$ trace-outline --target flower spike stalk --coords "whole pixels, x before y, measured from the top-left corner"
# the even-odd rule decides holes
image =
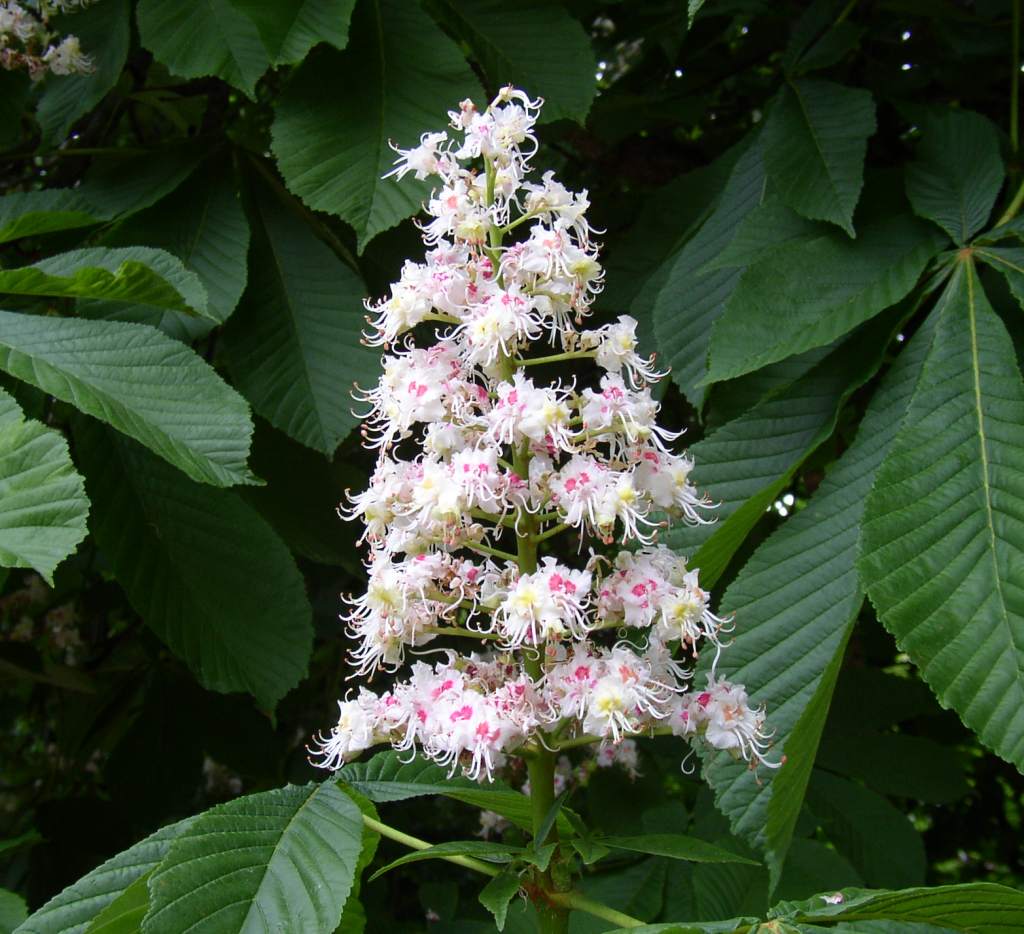
[[[355,675],[396,672],[421,648],[452,632],[480,640],[482,651],[466,654],[447,648],[433,664],[415,660],[408,675],[382,694],[364,688],[340,704],[338,723],[314,742],[317,764],[333,770],[377,743],[414,751],[474,779],[488,780],[514,756],[526,757],[538,830],[554,796],[556,747],[586,736],[610,754],[633,736],[670,732],[764,765],[769,743],[762,710],[751,707],[744,688],[717,676],[717,664],[730,623],[714,614],[694,568],[656,540],[666,521],[710,522],[711,502],[689,482],[693,461],[673,448],[679,435],[659,425],[650,385],[665,376],[637,352],[636,320],[628,316],[592,329],[584,327],[603,279],[585,192],[570,192],[549,172],[530,182],[540,102],[508,86],[482,111],[467,99],[451,112],[448,130],[424,133],[418,146],[399,151],[391,176],[438,179],[421,226],[426,253],[424,262],[407,261],[387,298],[370,306],[368,342],[386,350],[379,384],[357,395],[367,408],[363,436],[379,457],[368,489],[352,496],[342,515],[362,521],[369,551],[367,592],[346,601]],[[706,684],[694,688],[692,662],[705,644],[716,656]]]

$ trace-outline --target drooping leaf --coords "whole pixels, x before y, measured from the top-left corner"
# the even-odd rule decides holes
[[[340,779],[374,802],[381,803],[404,800],[420,796],[441,795],[480,808],[494,811],[519,826],[529,830],[532,826],[532,812],[529,797],[498,783],[483,785],[461,777],[447,778],[447,770],[419,757],[410,762],[404,762],[398,753],[389,750],[377,754],[367,762],[349,763],[338,774]],[[557,822],[561,834],[571,834],[572,828],[564,807],[558,815]]]
[[[701,384],[706,372],[706,358],[711,325],[722,312],[740,277],[740,270],[730,269],[703,272],[705,265],[722,252],[732,239],[742,221],[763,199],[764,171],[759,140],[755,138],[736,162],[713,213],[680,252],[667,260],[652,279],[652,287],[641,291],[633,304],[650,306],[662,362],[672,367],[672,377],[693,404],[700,406],[706,391]]]
[[[380,370],[380,352],[359,343],[365,321],[364,286],[359,276],[343,263],[293,214],[263,191],[254,198],[261,225],[253,245],[252,280],[238,312],[223,334],[223,350],[236,384],[260,414],[291,437],[329,457],[358,422],[350,392],[354,382],[368,388],[374,386]]]
[[[174,4],[167,4],[157,0],[140,0],[136,11],[141,43],[174,74],[186,78],[216,76],[245,92],[250,98],[254,97],[256,83],[270,65],[270,59],[255,23],[230,0],[183,0]]]
[[[449,857],[468,856],[485,861],[502,864],[510,863],[514,858],[527,852],[522,848],[485,840],[467,840],[446,842],[408,853],[390,862],[375,872],[369,881],[374,880],[393,869],[410,863],[434,859],[444,859]]]
[[[906,191],[916,213],[938,224],[959,245],[965,244],[973,234],[984,227],[1003,183],[1004,173],[997,128],[986,118],[970,111],[948,109],[940,116],[931,116],[924,125],[915,160],[906,167]]]
[[[179,339],[189,341],[208,333],[216,323],[225,321],[235,309],[246,283],[249,227],[235,188],[233,174],[225,162],[204,165],[176,192],[121,224],[113,234],[104,239],[105,245],[119,247],[139,244],[166,251],[178,259],[186,269],[198,277],[207,293],[206,317],[201,318],[142,303],[128,305],[105,302],[79,303],[79,313],[88,316],[150,324]]]
[[[806,507],[791,517],[761,544],[722,597],[721,612],[736,615],[736,632],[722,666],[726,676],[745,684],[755,702],[765,704],[775,743],[771,758],[788,757],[779,771],[765,770],[760,779],[726,753],[705,755],[705,775],[715,793],[717,806],[728,818],[734,831],[765,852],[773,886],[778,882],[801,807],[848,636],[863,600],[863,590],[854,567],[864,504],[878,469],[905,413],[931,339],[929,329],[920,330],[896,360],[872,399],[853,443],[833,467]]]
[[[927,225],[907,215],[896,215],[864,226],[855,242],[835,232],[810,240],[791,241],[745,271],[711,335],[707,383],[735,377],[834,340],[902,299],[914,286],[929,260],[941,244],[939,235]]]
[[[663,537],[666,544],[692,558],[692,564],[700,568],[705,586],[712,586],[752,527],[764,517],[765,511],[789,481],[799,464],[833,432],[840,409],[849,395],[875,373],[903,312],[882,317],[864,327],[847,342],[842,343],[803,376],[761,402],[745,414],[719,428],[690,449],[695,462],[693,482],[719,504],[713,513],[715,523],[696,526],[677,524]]]
[[[496,929],[500,932],[504,930],[509,904],[520,888],[520,879],[514,871],[506,870],[491,879],[479,894],[479,901],[494,916]]]
[[[21,411],[12,397],[0,389],[0,565],[7,567],[33,567],[51,584],[54,570],[59,563],[74,552],[87,533],[86,523],[89,507],[82,478],[74,468],[65,439],[61,434],[37,421],[24,419]]]
[[[186,663],[205,687],[224,692],[249,691],[268,709],[297,684],[306,671],[312,642],[311,612],[302,577],[288,551],[264,521],[237,494],[197,484],[136,445],[94,425],[83,425],[76,435],[90,495],[96,504],[92,531],[115,576],[144,621]]]
[[[185,929],[199,933],[232,930],[258,932],[293,930],[321,934],[331,934],[337,925],[353,881],[362,841],[363,823],[358,805],[331,782],[316,785],[292,786],[243,797],[215,807],[201,815],[172,843],[169,852],[149,880],[151,908],[142,925],[143,934],[177,934]]]
[[[509,84],[545,100],[542,118],[545,122],[566,118],[582,122],[589,110],[597,89],[596,66],[590,40],[581,26],[562,6],[541,0],[526,0],[511,6],[498,0],[431,0],[430,6],[449,30],[469,45],[488,78],[488,87],[495,90]]]
[[[358,4],[352,18],[351,40],[345,52],[317,49],[295,73],[276,107],[272,147],[288,187],[311,207],[339,215],[355,228],[360,249],[377,234],[418,211],[431,186],[426,181],[382,179],[395,158],[388,141],[403,147],[415,146],[423,132],[443,124],[443,115],[452,103],[468,97],[479,97],[479,86],[459,50],[416,4],[392,0],[367,0]],[[336,87],[360,87],[361,94],[339,94]]]
[[[603,836],[595,838],[595,842],[606,847],[694,862],[714,862],[759,864],[753,860],[700,839],[679,834],[647,834],[638,836]]]
[[[255,24],[270,55],[272,65],[295,64],[303,60],[314,46],[321,42],[325,42],[340,50],[345,48],[348,41],[348,27],[355,0],[296,0],[290,3],[265,3],[260,0],[232,0],[233,5],[244,12]]]
[[[95,917],[86,930],[85,934],[138,934],[144,917],[149,907],[148,881],[150,873],[146,873],[130,884],[114,901],[109,904]]]
[[[867,140],[876,129],[874,105],[870,91],[845,87],[822,79],[796,78],[786,83],[771,105],[765,130],[765,163],[769,179],[784,202],[805,217],[833,222],[854,237],[853,216],[861,191]]]
[[[45,79],[36,114],[45,142],[58,143],[66,137],[73,123],[96,106],[118,81],[129,51],[131,14],[128,0],[104,0],[72,15],[54,20],[54,26],[61,34],[72,33],[79,38],[82,50],[92,61],[94,71],[85,75],[49,76]]]
[[[195,818],[189,818],[165,827],[105,862],[51,899],[32,915],[17,929],[16,934],[84,934],[90,923],[136,881],[151,872],[164,858],[172,841],[192,824]]]
[[[923,883],[926,864],[923,841],[909,819],[883,797],[846,779],[815,769],[808,786],[807,806],[818,819],[830,840],[862,876],[868,885],[889,888],[899,888]]]
[[[860,570],[879,616],[946,707],[951,706],[982,740],[1005,758],[1024,768],[1024,591],[1020,584],[1024,558],[1020,545],[1024,522],[1024,448],[1018,430],[1024,419],[1024,390],[1011,339],[985,297],[971,261],[959,263],[933,314],[937,315],[936,335],[905,422],[879,473],[867,505]]]
[[[1009,934],[1019,929],[1021,914],[1024,910],[1024,893],[1008,886],[985,882],[904,889],[896,892],[876,892],[845,889],[841,903],[829,904],[820,895],[801,903],[780,903],[771,910],[770,916],[828,925],[844,922],[852,924],[859,921],[887,920],[926,925],[934,924],[941,929],[982,934]]]
[[[61,253],[30,266],[0,270],[0,293],[53,297],[99,299],[120,303],[143,304],[203,315],[207,314],[207,293],[198,276],[186,269],[178,259],[165,251],[146,247],[130,247],[119,249],[93,247]]]
[[[186,347],[150,327],[126,323],[55,318],[0,312],[0,368],[106,422],[142,443],[197,481],[223,486],[254,481],[245,464],[253,428],[246,403],[203,360]]]
[[[1004,276],[1011,291],[1024,310],[1024,248],[988,246],[974,249],[974,255]]]

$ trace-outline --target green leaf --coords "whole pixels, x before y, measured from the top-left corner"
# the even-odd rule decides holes
[[[46,190],[8,193],[0,198],[0,244],[26,237],[57,231],[92,226],[111,216],[109,212],[95,205],[75,189],[54,188]]]
[[[486,786],[462,777],[447,779],[447,770],[419,757],[406,764],[397,752],[389,750],[379,753],[367,762],[347,764],[337,773],[340,779],[374,802],[383,803],[431,795],[441,795],[480,808],[494,811],[528,831],[532,828],[532,814],[530,798],[495,782]],[[572,828],[565,807],[559,812],[557,823],[560,833],[571,836]]]
[[[727,247],[743,220],[762,200],[765,180],[759,140],[755,138],[749,142],[730,174],[714,211],[679,253],[669,258],[652,280],[651,287],[643,289],[634,301],[634,306],[650,306],[659,350],[664,355],[661,361],[671,366],[673,379],[694,405],[699,406],[704,398],[703,378],[706,373],[706,356],[712,324],[722,312],[740,277],[740,271],[732,269],[704,271],[704,267]]]
[[[415,146],[423,132],[446,125],[446,112],[459,100],[479,94],[479,86],[457,46],[445,36],[417,4],[391,0],[365,0],[357,5],[352,21],[351,42],[344,53],[326,49],[316,50],[293,76],[276,107],[272,147],[288,187],[309,206],[339,215],[355,228],[360,250],[377,234],[417,212],[431,186],[429,181],[382,179],[395,158],[388,142],[404,147]],[[360,94],[337,94],[334,87],[360,87]]]
[[[908,818],[883,797],[846,779],[815,768],[808,787],[807,805],[839,852],[846,857],[869,885],[894,888],[920,884],[924,878],[926,863],[923,841]]]
[[[950,706],[995,752],[1024,769],[1024,593],[1020,586],[1024,560],[1020,545],[1024,521],[1024,389],[1011,340],[980,286],[972,262],[959,263],[935,309],[937,333],[904,424],[879,473],[867,505],[860,570],[879,616],[946,707]]]
[[[1024,307],[1024,248],[998,247],[976,247],[973,252],[977,258],[999,272],[1004,276],[1011,291],[1023,309]]]
[[[394,868],[414,862],[458,856],[469,856],[489,862],[498,863],[510,863],[514,857],[526,854],[525,849],[500,843],[480,840],[446,842],[408,853],[378,869],[370,878],[371,882]]]
[[[810,241],[829,234],[830,229],[824,224],[804,218],[776,198],[772,198],[755,208],[744,218],[734,236],[724,250],[703,267],[703,271],[747,266],[771,257],[776,250],[784,244]]]
[[[363,934],[366,924],[366,914],[359,899],[364,873],[373,860],[381,839],[380,834],[372,830],[364,824],[361,850],[355,867],[353,886],[345,903],[341,919],[334,934]],[[355,802],[364,816],[379,820],[379,815],[372,802],[351,789],[339,784],[339,788]]]
[[[906,192],[916,213],[938,224],[958,245],[964,245],[973,234],[984,227],[1003,183],[1004,173],[997,129],[988,119],[971,111],[949,110],[940,117],[932,117],[925,122],[915,161],[906,167]]]
[[[829,887],[838,888],[863,885],[863,879],[848,861],[833,848],[817,840],[798,838],[793,841],[787,855],[785,864],[775,897],[783,899],[795,899],[806,898]]]
[[[649,921],[658,916],[664,902],[664,893],[670,864],[666,859],[650,858],[626,867],[609,871],[589,874],[582,879],[580,887],[585,895],[607,906],[643,921]],[[574,912],[571,917],[571,930],[576,934],[589,934],[611,930],[611,926],[606,922],[580,912]]]
[[[541,0],[522,0],[511,6],[501,0],[432,0],[430,6],[449,30],[468,45],[488,78],[488,86],[495,89],[511,84],[545,100],[542,121],[569,119],[582,123],[588,112],[597,90],[596,63],[589,38],[580,24],[560,5]]]
[[[784,85],[771,105],[765,129],[765,163],[769,179],[783,201],[804,217],[832,222],[854,237],[853,216],[863,184],[863,172],[867,140],[876,130],[874,103],[869,91],[844,87],[821,79],[796,78]]]
[[[146,325],[33,316],[0,311],[0,369],[104,421],[150,448],[196,480],[221,486],[255,482],[245,463],[253,430],[247,403],[217,375],[211,367],[188,348]]]
[[[739,376],[808,349],[827,344],[902,299],[914,287],[926,264],[941,245],[940,236],[925,224],[907,215],[897,215],[864,226],[856,242],[834,232],[809,240],[790,241],[744,272],[711,336],[707,382],[715,382]]]
[[[481,891],[478,897],[481,904],[494,916],[495,926],[499,932],[504,930],[509,903],[518,892],[520,887],[520,881],[518,876],[514,871],[506,870],[493,877]]]
[[[295,64],[303,60],[312,48],[322,41],[340,50],[347,46],[349,21],[356,0],[297,0],[293,2],[268,4],[258,0],[232,0],[233,5],[253,20],[269,53],[272,65]]]
[[[375,385],[380,372],[380,353],[360,343],[366,315],[362,300],[366,290],[359,276],[337,258],[298,217],[264,192],[258,192],[254,200],[261,223],[254,242],[251,282],[238,312],[223,334],[223,351],[236,385],[263,417],[296,440],[329,456],[358,423],[350,391],[353,381],[367,388]]]
[[[111,858],[51,899],[17,928],[16,934],[83,934],[90,923],[138,879],[148,874],[162,861],[174,839],[191,825],[195,818],[189,818],[165,827],[119,854]]]
[[[79,303],[79,312],[89,317],[131,321],[153,325],[173,337],[188,342],[208,333],[216,323],[223,323],[235,309],[246,283],[247,256],[249,243],[249,227],[235,188],[233,174],[226,163],[202,166],[177,192],[131,218],[103,241],[108,246],[126,246],[138,244],[167,251],[179,260],[186,270],[198,277],[208,297],[205,319],[142,303],[128,306],[106,302]]]
[[[24,419],[21,411],[12,397],[0,389],[0,565],[7,567],[32,567],[52,585],[54,571],[58,564],[74,552],[87,533],[86,519],[90,508],[82,478],[75,469],[64,436],[37,421]]]
[[[305,675],[312,644],[311,611],[302,576],[289,552],[264,521],[234,493],[197,484],[130,441],[91,424],[75,432],[89,492],[96,506],[91,530],[114,575],[147,625],[186,663],[205,687],[222,692],[248,691],[270,709]]]
[[[736,616],[736,631],[723,664],[726,676],[745,684],[755,702],[765,704],[776,745],[771,757],[787,756],[784,767],[759,778],[725,752],[704,755],[704,773],[715,793],[717,807],[728,817],[733,831],[764,851],[773,886],[778,882],[797,821],[849,633],[863,601],[863,590],[854,568],[864,504],[878,469],[905,413],[930,342],[930,331],[922,328],[900,354],[873,397],[854,440],[803,510],[786,519],[757,549],[722,597],[721,611]]]
[[[695,19],[705,2],[705,0],[688,0],[688,25],[692,26]]]
[[[243,498],[256,508],[293,552],[318,563],[341,566],[357,578],[364,573],[356,540],[361,532],[356,523],[347,523],[339,519],[336,511],[346,489],[363,489],[368,483],[367,472],[342,450],[333,461],[299,444],[257,419],[250,465],[256,474],[267,481],[265,486],[245,486],[241,491]]]
[[[207,150],[189,141],[181,143],[166,144],[161,149],[140,155],[128,156],[120,154],[106,158],[96,158],[86,175],[84,181],[77,191],[98,211],[109,217],[123,217],[150,206],[177,189],[207,155]]]
[[[146,873],[133,882],[112,902],[95,917],[84,934],[138,934],[144,917],[149,908],[148,880],[151,873]]]
[[[767,397],[748,412],[718,429],[690,449],[696,465],[693,472],[694,484],[707,491],[718,504],[714,524],[696,526],[676,525],[664,537],[665,544],[692,557],[691,566],[700,567],[703,584],[711,587],[725,569],[733,554],[788,482],[801,462],[831,434],[845,399],[876,372],[903,310],[870,323],[787,387]]]
[[[11,891],[0,888],[0,934],[11,934],[27,917],[27,905],[21,896]],[[501,917],[504,918],[504,910]]]
[[[352,885],[362,843],[363,823],[359,807],[331,781],[319,785],[293,786],[239,798],[201,814],[175,842],[149,881],[151,908],[142,926],[143,934],[178,934],[182,931],[205,932],[243,931],[262,932],[291,930],[327,934],[333,933]]]
[[[93,61],[94,69],[89,75],[49,76],[45,79],[37,108],[36,118],[40,125],[44,142],[55,143],[64,140],[74,122],[96,106],[118,81],[129,51],[131,14],[129,0],[103,0],[87,9],[76,11],[73,16],[59,17],[52,23],[58,34],[72,33],[80,39],[82,49]]]
[[[969,788],[963,767],[955,751],[928,738],[902,733],[845,732],[841,735],[831,734],[831,726],[826,732],[816,761],[819,766],[843,775],[860,779],[869,787],[883,794],[940,804],[950,803],[968,794]]]
[[[207,297],[205,288],[197,276],[185,268],[178,259],[165,251],[142,247],[115,249],[95,247],[62,253],[26,267],[0,270],[0,293],[54,297],[101,299],[114,302],[148,304],[161,308],[192,312],[202,315],[207,314]]]
[[[1010,934],[1019,930],[1021,916],[1024,911],[1024,892],[1004,885],[983,882],[907,889],[896,892],[875,892],[846,889],[842,903],[835,905],[828,904],[819,896],[802,903],[781,903],[771,910],[770,916],[831,925],[840,922],[866,921],[880,919],[922,924],[934,924],[942,929],[980,934]]]
[[[759,864],[755,861],[697,838],[678,834],[647,834],[640,836],[603,836],[594,838],[594,842],[606,847],[694,862],[709,862]]]
[[[245,92],[251,98],[255,98],[255,84],[270,65],[270,60],[256,25],[230,0],[184,0],[170,5],[158,0],[140,0],[136,11],[141,43],[174,74],[186,78],[216,76]]]

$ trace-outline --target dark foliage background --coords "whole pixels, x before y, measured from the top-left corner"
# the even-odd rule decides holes
[[[766,548],[838,481],[862,505],[872,487],[839,460],[858,439],[888,439],[902,418],[880,395],[922,328],[977,280],[1014,344],[998,335],[977,365],[991,374],[1022,347],[1023,253],[1012,229],[982,245],[1019,188],[1017,4],[995,0],[695,1],[643,3],[337,0],[278,6],[244,0],[103,0],[61,22],[97,61],[93,76],[30,80],[0,71],[0,386],[25,416],[67,440],[73,467],[42,499],[65,504],[47,557],[1,544],[0,612],[0,881],[0,930],[75,880],[155,829],[241,795],[317,779],[303,748],[349,686],[337,595],[362,585],[354,530],[333,514],[344,490],[365,485],[371,459],[360,449],[346,387],[375,379],[377,355],[358,344],[365,295],[380,296],[420,245],[411,217],[426,189],[407,184],[384,196],[388,137],[407,146],[465,94],[482,101],[509,80],[549,100],[537,165],[554,168],[569,187],[588,188],[608,270],[600,315],[633,314],[673,375],[662,409],[697,448],[697,482],[726,504],[712,537],[686,532],[674,543],[697,558],[737,616],[735,664],[780,730],[780,746],[807,766],[785,807],[729,762],[705,762],[712,787],[679,771],[676,741],[641,741],[640,778],[600,769],[569,801],[591,827],[613,833],[683,831],[760,858],[768,867],[693,865],[621,852],[587,868],[584,889],[642,920],[712,920],[763,914],[770,904],[852,885],[892,888],[985,880],[1021,887],[1022,650],[1020,454],[1024,427],[987,398],[1007,423],[1001,556],[1009,613],[955,602],[994,589],[969,560],[975,536],[914,543],[935,560],[924,570],[884,549],[955,502],[979,508],[976,489],[900,488],[894,494],[925,509],[903,531],[876,523],[860,545],[851,513],[822,505],[821,534]],[[468,871],[423,862],[361,887],[367,930],[458,930],[492,929]],[[387,806],[389,823],[432,841],[473,836],[478,812],[453,799],[425,796]],[[899,592],[955,577],[961,589],[934,597],[953,621],[922,640],[882,581],[881,564],[907,562]],[[11,272],[75,249],[136,251],[88,256],[33,280]],[[807,587],[766,608],[760,595],[795,577]],[[108,280],[127,256],[139,265],[127,293]],[[9,477],[0,482],[0,527],[17,488]],[[120,386],[89,366],[135,367]],[[87,329],[111,321],[153,326],[156,332]],[[184,441],[167,427],[179,417],[196,428]],[[529,913],[516,907],[508,924],[529,931]],[[54,322],[82,322],[82,331],[45,331]],[[611,927],[581,916],[574,932]],[[385,841],[377,865],[400,853]]]

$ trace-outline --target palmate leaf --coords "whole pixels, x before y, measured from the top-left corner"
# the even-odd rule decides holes
[[[723,668],[727,676],[745,684],[755,702],[766,704],[770,728],[776,732],[773,757],[788,756],[782,769],[758,777],[726,753],[708,753],[704,758],[704,772],[715,793],[718,808],[729,818],[733,831],[764,851],[774,886],[778,881],[801,808],[847,639],[865,596],[854,566],[864,505],[876,473],[904,415],[932,337],[929,328],[920,329],[900,355],[872,399],[854,441],[832,469],[806,507],[788,519],[761,544],[722,597],[721,611],[736,616],[736,630]],[[706,673],[709,659],[701,661]]]
[[[711,337],[707,383],[736,377],[836,339],[900,300],[914,287],[927,263],[941,245],[941,236],[931,227],[908,215],[896,215],[864,226],[855,242],[835,231],[810,240],[793,240],[745,270],[721,317],[715,323]]]
[[[83,50],[93,62],[94,70],[88,75],[49,76],[45,79],[36,114],[45,142],[54,143],[64,139],[74,122],[96,106],[118,81],[129,51],[131,15],[129,0],[103,0],[89,8],[77,11],[71,16],[56,18],[53,28],[61,35],[71,33],[78,37]]]
[[[149,908],[148,880],[150,873],[146,873],[134,881],[112,902],[95,917],[84,934],[138,934],[143,919]]]
[[[312,642],[311,611],[301,574],[287,549],[261,517],[234,493],[196,483],[132,442],[92,424],[82,424],[76,432],[77,447],[87,478],[87,488],[97,507],[91,529],[114,574],[143,620],[189,666],[204,687],[222,692],[249,691],[265,708],[272,708],[306,673]]]
[[[27,907],[25,901],[16,893],[0,887],[0,934],[9,934],[24,921],[27,916]]]
[[[303,60],[312,48],[320,42],[325,42],[340,50],[345,48],[348,40],[348,27],[355,0],[294,0],[288,3],[266,3],[261,0],[232,0],[233,5],[244,12],[255,24],[269,53],[272,65],[295,64]]]
[[[261,223],[255,238],[252,261],[252,280],[235,317],[223,333],[223,350],[236,384],[258,413],[299,442],[330,457],[342,439],[358,424],[351,392],[353,382],[365,387],[375,386],[380,370],[380,352],[361,344],[361,331],[365,327],[364,286],[360,277],[341,261],[291,211],[263,190],[254,197],[254,211]]]
[[[316,785],[292,786],[239,798],[202,813],[172,844],[167,855],[149,879],[150,909],[142,924],[142,934],[169,934],[235,931],[266,932],[292,930],[320,934],[331,934],[337,925],[353,882],[362,846],[363,822],[358,805],[331,782]]]
[[[145,247],[131,247],[116,249],[93,247],[61,253],[30,266],[0,270],[0,293],[35,296],[98,299],[121,303],[141,304],[207,315],[207,292],[198,276],[186,269],[177,258],[162,250]]]
[[[874,104],[869,91],[844,87],[821,79],[797,78],[785,84],[771,105],[765,129],[765,161],[769,178],[783,201],[805,217],[833,222],[854,237],[853,216],[863,183],[863,171],[867,140],[876,131]]]
[[[542,118],[545,122],[565,118],[583,122],[597,91],[596,64],[590,40],[580,23],[571,17],[562,6],[542,0],[527,0],[511,6],[501,0],[431,0],[428,7],[436,12],[441,23],[469,45],[488,78],[488,86],[495,89],[510,84],[523,89],[532,96],[542,96],[545,102]]]
[[[700,406],[706,390],[701,384],[706,373],[706,358],[711,325],[722,312],[740,277],[740,269],[704,271],[704,267],[724,250],[732,239],[744,218],[763,201],[764,172],[759,139],[751,139],[731,172],[714,211],[681,250],[667,260],[652,278],[650,286],[641,290],[633,304],[637,306],[650,307],[661,361],[671,366],[673,379],[694,405]]]
[[[949,109],[940,117],[931,117],[925,122],[916,160],[908,165],[906,171],[906,192],[916,213],[942,227],[957,244],[964,245],[973,234],[984,227],[1003,183],[1004,173],[997,129],[988,119],[970,111]]]
[[[245,464],[253,428],[246,402],[214,372],[210,366],[188,348],[146,325],[33,316],[0,311],[0,369],[106,422],[149,447],[197,481],[223,486],[255,481]]]
[[[1024,531],[1024,389],[1010,338],[983,293],[971,260],[960,261],[936,308],[936,336],[901,431],[879,472],[867,504],[860,569],[878,615],[946,707],[951,706],[987,746],[1024,769],[1024,557],[1020,545]]]
[[[4,567],[32,567],[52,585],[54,570],[59,563],[74,552],[87,533],[86,521],[89,505],[82,478],[74,468],[65,439],[60,433],[35,420],[25,420],[14,399],[0,389],[0,564]]]
[[[103,241],[105,246],[122,247],[138,244],[166,251],[176,257],[187,271],[198,277],[207,294],[206,314],[202,318],[146,303],[80,302],[77,310],[84,316],[149,324],[180,340],[190,341],[206,334],[218,323],[223,323],[236,307],[246,283],[249,227],[235,187],[233,171],[226,161],[212,161],[202,166],[174,193],[123,222]]]
[[[405,147],[416,145],[423,131],[444,126],[444,113],[459,99],[479,97],[480,87],[457,47],[417,5],[396,0],[365,0],[358,4],[352,18],[351,40],[344,54],[327,48],[315,51],[295,73],[276,106],[272,148],[288,188],[311,207],[339,215],[355,229],[361,250],[375,235],[417,212],[431,187],[428,181],[382,179],[395,158],[388,142]],[[360,94],[342,93],[339,89],[361,87]]]
[[[691,448],[694,461],[693,482],[719,504],[713,512],[715,523],[695,526],[676,524],[662,539],[670,547],[689,556],[699,569],[705,586],[712,586],[728,564],[733,554],[787,483],[801,462],[831,434],[845,399],[876,372],[903,312],[898,310],[870,323],[788,386],[768,396],[744,414],[722,426]]]
[[[141,0],[137,8],[137,20],[142,44],[174,74],[186,78],[217,76],[254,98],[256,83],[270,65],[270,59],[255,23],[230,0],[183,0],[169,5],[159,0]]]
[[[759,865],[756,861],[697,838],[679,834],[670,834],[666,833],[631,836],[602,836],[593,838],[594,842],[606,847],[693,862],[736,863]]]
[[[90,923],[137,881],[150,873],[164,858],[173,840],[190,826],[195,818],[187,819],[165,827],[105,862],[51,899],[17,928],[16,934],[84,934]]]

